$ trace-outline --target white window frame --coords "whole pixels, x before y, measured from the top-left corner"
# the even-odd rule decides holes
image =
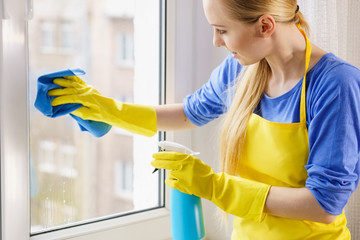
[[[0,51],[2,55],[0,59],[0,117],[1,187],[1,240],[23,240],[30,239],[34,240],[51,239],[96,240],[101,239],[114,240],[119,238],[131,240],[143,239],[154,240],[161,240],[170,239],[170,227],[169,198],[168,191],[165,198],[165,207],[127,215],[128,216],[99,219],[91,223],[81,224],[75,227],[71,227],[34,236],[30,236],[30,220],[29,137],[28,131],[29,125],[28,107],[27,86],[28,71],[27,66],[27,23],[32,13],[32,0],[0,0]],[[167,15],[167,29],[171,29],[174,22],[175,0],[167,1],[167,9],[173,12]],[[167,63],[166,75],[172,76],[174,68]],[[162,51],[162,59],[164,60],[166,51]],[[171,100],[172,91],[166,94]],[[140,9],[148,9],[142,5]],[[165,41],[165,35],[161,39]]]

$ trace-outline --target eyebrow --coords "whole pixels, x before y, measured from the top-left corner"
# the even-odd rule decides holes
[[[222,25],[216,24],[210,24],[215,27],[220,27],[224,28],[226,26]]]

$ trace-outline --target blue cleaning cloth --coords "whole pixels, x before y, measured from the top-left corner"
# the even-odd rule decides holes
[[[49,96],[48,93],[49,90],[63,88],[58,85],[53,83],[54,78],[62,78],[66,76],[72,76],[83,75],[86,73],[80,69],[70,69],[61,71],[40,76],[37,82],[37,96],[34,104],[36,108],[46,116],[53,118],[61,116],[68,114],[77,121],[81,131],[87,131],[96,137],[100,137],[106,134],[110,130],[112,126],[108,124],[101,122],[89,120],[84,120],[70,113],[83,106],[80,104],[65,104],[53,107],[50,102],[56,97]]]

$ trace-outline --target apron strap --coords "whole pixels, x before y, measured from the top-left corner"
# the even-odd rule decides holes
[[[303,78],[303,82],[302,86],[300,104],[300,122],[305,123],[306,123],[306,77],[308,70],[310,61],[311,53],[311,44],[306,34],[303,29],[300,28],[300,26],[298,26],[299,28],[299,30],[304,37],[306,42],[306,49],[305,68],[305,74]]]

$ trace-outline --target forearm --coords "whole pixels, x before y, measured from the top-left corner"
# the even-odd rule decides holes
[[[336,216],[328,213],[324,210],[316,200],[312,193],[306,188],[298,188],[276,187],[272,186],[270,190],[267,198],[264,211],[269,214],[280,217],[283,217],[301,220],[305,220],[324,223],[328,224],[334,221]]]
[[[156,106],[155,108],[157,116],[157,129],[161,131],[181,130],[192,129],[196,128],[196,126],[189,121],[185,114],[183,110],[183,104],[179,103],[181,104],[172,104]]]

